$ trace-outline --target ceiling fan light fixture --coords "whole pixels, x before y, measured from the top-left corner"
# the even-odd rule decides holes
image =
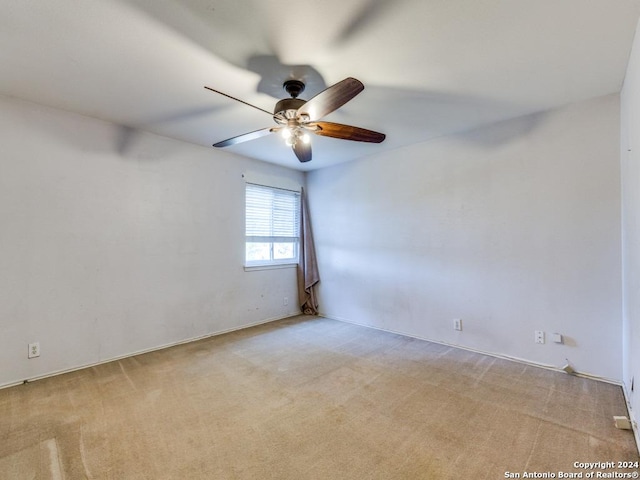
[[[282,136],[285,140],[291,137],[292,135],[290,128],[286,127],[284,128],[283,128],[281,132]]]
[[[303,133],[301,136],[301,139],[304,144],[309,144],[310,142],[310,137],[307,133]]]

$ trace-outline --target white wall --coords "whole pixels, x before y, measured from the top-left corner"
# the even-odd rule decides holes
[[[569,358],[580,372],[621,380],[621,285],[619,131],[619,96],[612,95],[421,144],[308,174],[307,183],[321,277],[319,296],[322,315],[429,339],[559,367]],[[547,344],[534,344],[534,330],[547,331]],[[553,344],[549,336],[555,331],[565,335],[566,345]],[[455,332],[452,327],[452,318],[463,318],[463,332]]]
[[[303,184],[303,173],[244,159],[220,150],[195,146],[153,135],[134,132],[112,124],[0,96],[0,129],[2,136],[0,164],[0,385],[93,363],[147,349],[297,313],[295,300],[283,307],[283,296],[296,299],[296,269],[245,272],[242,266],[244,247],[244,174]],[[27,360],[27,343],[39,340],[42,354],[38,359]]]
[[[640,132],[640,39],[640,25],[637,30],[624,84],[621,94],[621,153],[622,187],[623,297],[623,336],[624,348],[623,377],[628,397],[631,403],[631,414],[638,420],[640,409],[640,350]],[[632,382],[635,386],[632,392]],[[640,445],[640,435],[638,439]]]

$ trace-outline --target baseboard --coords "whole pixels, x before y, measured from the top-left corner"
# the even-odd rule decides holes
[[[638,424],[633,411],[630,409],[628,409],[633,430],[635,441],[636,439],[636,446],[638,450],[639,456],[640,454],[640,432],[638,428]]]
[[[543,364],[507,355],[484,351],[463,346],[426,338],[400,331],[396,331],[360,323],[339,317],[320,313],[320,317],[360,326],[364,327],[417,339],[464,350],[531,366],[567,374],[562,369],[555,366]],[[630,420],[632,424],[634,437],[639,454],[640,454],[640,432],[638,428],[638,424],[631,406],[628,393],[624,382],[594,375],[576,372],[573,375],[580,377],[616,385],[621,387],[625,400]]]
[[[631,421],[632,427],[633,432],[639,454],[640,454],[640,432],[638,428],[638,423],[633,411],[629,392],[628,392],[626,384],[623,384],[622,387],[625,399],[627,405],[627,409],[630,421]]]
[[[96,362],[77,366],[66,369],[58,370],[17,381],[0,384],[0,389],[8,388],[72,372],[132,357],[143,354],[161,350],[184,344],[190,343],[217,336],[285,319],[297,317],[301,313],[296,313],[278,317],[270,318],[251,323],[214,332],[203,335],[161,345],[106,359]]]
[[[562,368],[552,365],[535,362],[517,357],[473,348],[424,337],[419,336],[402,331],[393,330],[369,325],[357,322],[341,317],[319,313],[320,317],[360,326],[407,337],[451,347],[506,360],[544,369],[566,374]],[[572,374],[577,377],[586,378],[623,387],[623,383],[619,380],[586,373],[577,372]]]

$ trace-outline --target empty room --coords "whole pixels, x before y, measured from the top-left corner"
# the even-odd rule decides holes
[[[640,460],[640,37],[640,0],[329,0],[318,2],[199,0],[57,0],[53,2],[0,0],[0,479],[347,479],[639,478]]]

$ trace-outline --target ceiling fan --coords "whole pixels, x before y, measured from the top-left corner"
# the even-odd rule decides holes
[[[353,126],[325,121],[320,121],[323,117],[336,110],[356,96],[364,89],[364,85],[357,79],[349,77],[325,89],[307,101],[297,98],[305,90],[305,84],[299,80],[291,79],[284,82],[283,88],[291,96],[277,102],[273,113],[207,86],[205,88],[264,112],[272,116],[278,126],[265,128],[240,135],[213,144],[214,147],[225,147],[251,140],[273,133],[280,132],[288,145],[292,147],[293,151],[300,162],[309,162],[312,158],[311,146],[309,133],[324,136],[347,140],[375,143],[381,143],[385,138],[385,134]]]

